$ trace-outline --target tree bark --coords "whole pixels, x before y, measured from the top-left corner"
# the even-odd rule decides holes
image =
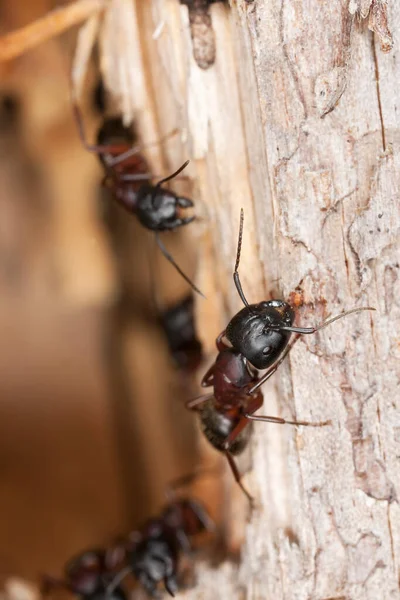
[[[399,365],[400,306],[399,295],[400,174],[399,53],[383,54],[390,46],[378,26],[368,30],[368,8],[383,10],[386,3],[308,0],[240,0],[210,6],[216,44],[216,63],[203,71],[194,61],[187,8],[175,0],[112,0],[103,32],[103,71],[108,84],[128,121],[135,117],[144,140],[151,141],[178,126],[183,138],[165,146],[161,157],[148,150],[158,171],[161,159],[173,169],[189,157],[195,184],[196,213],[202,218],[196,230],[199,261],[197,283],[208,299],[198,301],[199,327],[210,355],[215,355],[214,339],[241,305],[232,281],[240,207],[245,211],[244,239],[240,271],[245,292],[251,303],[274,297],[290,299],[298,306],[297,323],[310,326],[321,322],[328,316],[356,306],[375,306],[376,312],[350,316],[315,335],[302,338],[265,391],[265,413],[312,421],[332,420],[332,426],[299,429],[257,423],[252,444],[252,472],[244,478],[258,504],[247,523],[239,570],[227,562],[215,570],[200,564],[197,586],[184,595],[188,598],[240,598],[336,600],[399,599],[400,512],[398,503],[400,474]],[[237,541],[241,498],[228,478],[228,499],[233,496],[231,542]],[[395,2],[388,4],[388,30],[399,31],[400,6]]]

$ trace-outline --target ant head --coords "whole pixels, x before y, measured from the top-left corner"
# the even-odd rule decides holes
[[[184,218],[181,214],[183,208],[193,207],[193,202],[186,198],[178,196],[171,191],[165,189],[160,186],[142,185],[137,195],[136,212],[138,219],[145,227],[154,231],[159,231],[172,230],[189,223],[195,218],[193,217]]]
[[[93,594],[98,590],[101,583],[101,577],[103,566],[104,553],[99,550],[92,550],[83,553],[69,561],[65,567],[65,572],[68,583],[72,592],[84,596]]]
[[[290,327],[294,320],[294,312],[288,303],[278,300],[273,300],[247,306],[234,316],[227,326],[225,335],[235,350],[241,353],[257,369],[266,369],[275,362],[289,342],[290,332],[280,330],[280,327]]]
[[[167,177],[158,182],[157,186],[146,185],[142,185],[137,194],[136,205],[135,211],[140,222],[147,228],[156,231],[172,230],[189,223],[193,221],[195,217],[182,217],[181,213],[183,209],[193,207],[193,202],[185,197],[180,197],[169,190],[162,188],[163,184],[173,179],[183,171],[189,163],[187,160],[179,169]]]
[[[160,531],[158,536],[155,531],[149,531],[149,536],[142,539],[131,551],[129,560],[133,574],[151,597],[156,597],[158,588],[160,583],[164,583],[166,590],[173,596],[178,588],[175,575],[177,566],[178,550],[177,546],[171,538],[164,532]]]

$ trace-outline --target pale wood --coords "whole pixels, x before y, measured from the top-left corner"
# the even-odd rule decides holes
[[[186,143],[168,154],[175,167],[187,156],[192,160],[192,173],[196,178],[196,207],[204,222],[197,227],[200,262],[197,281],[208,297],[207,303],[198,302],[202,334],[211,353],[215,336],[241,304],[231,281],[240,206],[245,207],[245,232],[241,272],[246,293],[253,302],[274,295],[287,298],[296,287],[302,291],[304,304],[299,310],[298,323],[313,324],[352,306],[374,305],[378,312],[353,316],[299,343],[268,389],[265,413],[315,420],[332,419],[332,427],[309,430],[258,424],[252,445],[253,471],[247,482],[259,503],[246,528],[240,570],[227,565],[214,571],[202,566],[198,587],[184,595],[188,598],[223,598],[392,600],[399,597],[400,512],[399,507],[399,336],[400,116],[397,109],[400,66],[398,50],[385,55],[367,25],[368,9],[381,10],[385,2],[266,0],[232,2],[230,8],[218,3],[210,7],[216,40],[216,63],[207,70],[200,70],[193,59],[187,8],[172,0],[155,0],[151,3],[114,1],[115,8],[129,4],[137,37],[131,44],[133,65],[140,59],[144,72],[131,71],[137,86],[128,103],[127,83],[114,90],[129,120],[134,113],[144,131],[153,118],[159,134],[176,125],[185,133]],[[399,32],[400,6],[388,3],[389,34]],[[127,57],[124,53],[117,65],[127,70]],[[115,86],[115,75],[105,69],[104,73]],[[378,33],[377,25],[370,14],[369,26]],[[381,38],[383,50],[389,50],[390,41]]]
[[[3,36],[0,41],[0,61],[6,61],[14,59],[46,41],[62,33],[71,27],[79,24],[93,14],[103,9],[107,0],[78,0],[78,1],[47,13],[43,18],[38,19],[32,23]]]

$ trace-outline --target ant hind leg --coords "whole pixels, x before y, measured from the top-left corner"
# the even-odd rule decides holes
[[[236,482],[239,486],[247,498],[249,502],[252,509],[254,505],[254,499],[245,487],[241,480],[241,475],[239,471],[236,463],[233,456],[231,455],[229,451],[225,451],[225,455],[227,459],[232,472]]]

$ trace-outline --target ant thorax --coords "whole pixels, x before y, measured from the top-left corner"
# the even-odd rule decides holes
[[[219,352],[214,365],[213,372],[213,382],[215,402],[217,410],[220,404],[223,411],[239,407],[242,403],[242,398],[253,384],[256,378],[256,374],[242,354],[230,348],[227,348]]]

